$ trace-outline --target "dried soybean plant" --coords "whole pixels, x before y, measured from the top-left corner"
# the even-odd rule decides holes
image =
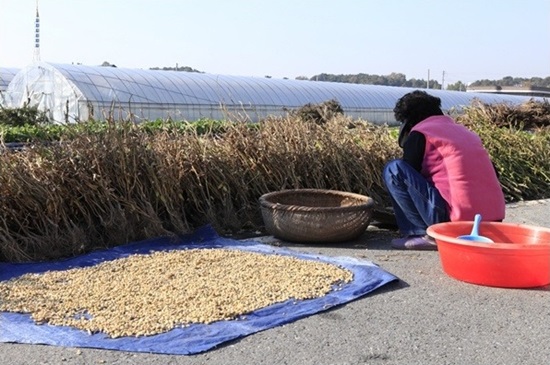
[[[486,104],[477,99],[464,109],[464,113],[458,118],[461,123],[468,125],[475,124],[480,121],[483,121],[499,128],[506,128],[526,130],[532,131],[550,128],[550,103],[545,99],[542,101],[536,101],[532,99],[524,103],[517,106],[504,103],[494,104]]]
[[[533,132],[516,129],[510,127],[496,128],[490,123],[482,121],[477,121],[475,129],[482,139],[484,144],[487,149],[498,172],[500,181],[507,201],[532,200],[547,198],[550,184],[550,139],[550,129]]]
[[[102,133],[85,133],[75,138],[58,144],[45,146],[35,145],[22,151],[3,153],[0,158],[1,173],[0,227],[1,259],[12,261],[43,260],[75,255],[99,247],[106,247],[157,235],[169,234],[162,224],[153,206],[151,185],[148,173],[155,164],[154,157],[146,148],[146,134],[130,130],[113,130]]]
[[[399,153],[394,140],[386,126],[374,126],[364,122],[353,123],[349,117],[336,117],[321,125],[314,123],[298,123],[294,119],[271,120],[264,122],[255,143],[261,144],[256,150],[266,152],[261,165],[272,178],[268,179],[270,190],[290,188],[318,188],[348,191],[372,196],[381,206],[388,202],[381,178],[381,172],[386,161],[397,157]]]
[[[192,130],[177,131],[168,127],[158,130],[147,130],[131,123],[109,124],[106,129],[99,131],[82,128],[58,144],[43,146],[37,145],[18,152],[6,152],[0,155],[0,260],[14,261],[45,260],[74,255],[102,247],[108,247],[155,236],[184,234],[201,225],[212,224],[221,234],[263,229],[257,198],[270,191],[292,188],[323,188],[350,191],[371,196],[382,206],[387,203],[380,175],[384,162],[397,155],[395,144],[387,128],[370,126],[366,123],[353,123],[345,117],[336,117],[321,125],[286,117],[269,119],[258,124],[227,123],[222,132],[207,131],[202,134]]]
[[[499,174],[499,178],[507,201],[529,200],[547,198],[550,184],[550,133],[550,105],[547,101],[537,102],[532,100],[518,106],[501,104],[487,105],[475,100],[457,119],[461,123],[467,126],[479,134],[492,159]]]

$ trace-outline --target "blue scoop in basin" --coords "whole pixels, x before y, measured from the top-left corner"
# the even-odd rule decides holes
[[[474,220],[474,222],[472,230],[470,235],[462,235],[456,238],[471,241],[487,243],[494,243],[494,241],[488,237],[482,236],[479,235],[479,227],[481,220],[481,216],[480,214],[476,214]]]

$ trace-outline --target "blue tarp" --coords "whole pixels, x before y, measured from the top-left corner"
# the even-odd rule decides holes
[[[44,324],[36,326],[28,314],[0,312],[0,342],[8,342],[34,344],[42,344],[71,347],[84,347],[139,352],[189,355],[206,351],[228,341],[291,322],[296,320],[354,300],[398,278],[370,262],[347,257],[328,257],[303,253],[250,241],[245,242],[220,237],[209,225],[176,241],[167,238],[160,238],[133,243],[57,262],[16,264],[0,263],[0,282],[27,273],[40,273],[52,270],[65,270],[70,268],[91,266],[106,261],[137,254],[145,254],[153,251],[198,248],[229,248],[269,254],[288,255],[299,258],[321,261],[341,266],[353,272],[354,277],[353,281],[320,298],[299,301],[291,300],[266,307],[232,321],[221,321],[210,324],[195,324],[182,328],[176,328],[168,332],[152,336],[112,338],[100,333],[90,335],[85,331],[71,327],[55,326]]]

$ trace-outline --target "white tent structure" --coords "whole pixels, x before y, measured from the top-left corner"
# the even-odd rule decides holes
[[[111,117],[118,121],[132,117],[137,121],[145,120],[168,119],[194,121],[202,118],[257,121],[269,115],[285,115],[289,109],[299,108],[309,103],[316,104],[331,100],[338,101],[348,116],[379,124],[394,124],[393,108],[398,98],[415,89],[396,87],[326,82],[221,75],[175,71],[128,69],[110,67],[57,64],[38,62],[19,71],[8,86],[6,104],[10,107],[22,107],[26,102],[48,113],[51,119],[60,123],[84,121],[92,118],[101,120]],[[427,91],[441,98],[444,110],[457,109],[469,105],[475,97],[486,103],[503,103],[520,104],[530,99],[526,97],[434,90]]]

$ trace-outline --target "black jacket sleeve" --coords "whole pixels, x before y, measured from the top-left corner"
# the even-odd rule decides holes
[[[422,167],[422,163],[424,156],[426,141],[425,136],[421,133],[416,131],[412,131],[408,136],[404,143],[403,150],[403,160],[410,164],[415,169],[420,172]]]

